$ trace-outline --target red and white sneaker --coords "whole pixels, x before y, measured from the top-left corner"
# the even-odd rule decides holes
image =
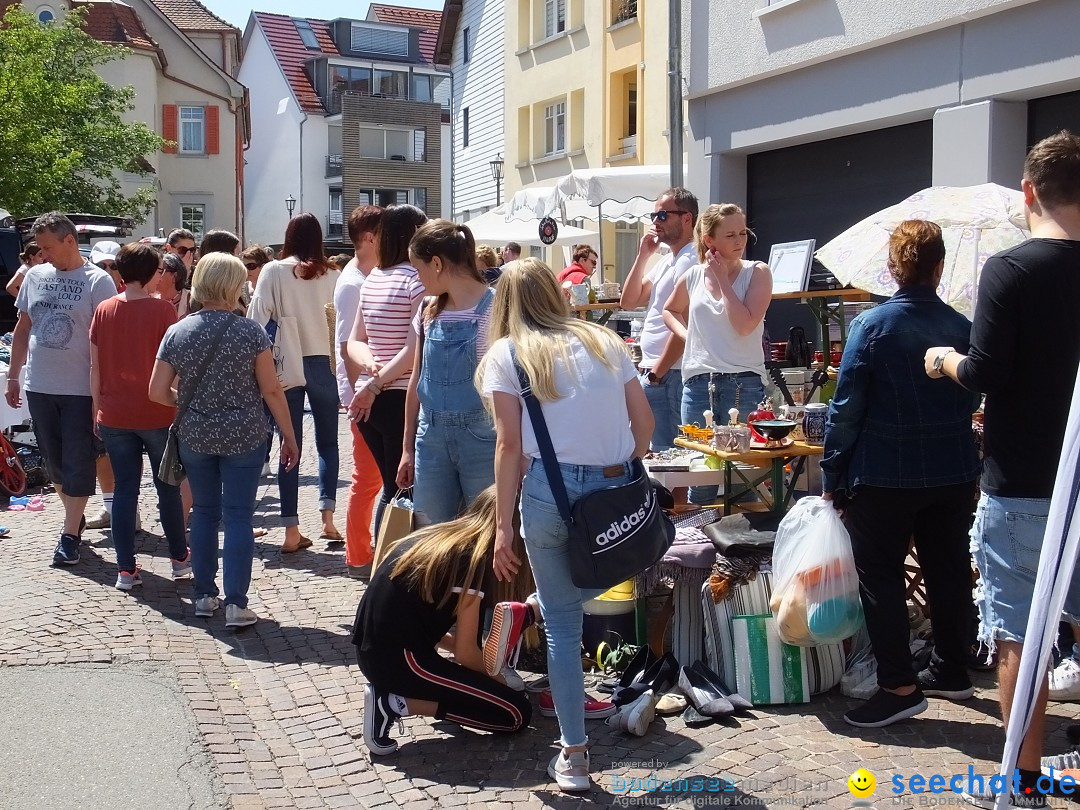
[[[511,655],[515,655],[520,645],[523,631],[531,614],[531,608],[527,603],[511,602],[501,602],[495,606],[491,628],[484,643],[483,657],[486,674],[493,677],[499,674],[507,664],[512,664],[509,659]]]
[[[584,699],[584,713],[585,719],[604,719],[616,713],[617,707],[611,702],[595,700],[585,694]],[[545,690],[540,693],[539,704],[542,716],[551,717],[556,716],[556,711],[550,690]]]

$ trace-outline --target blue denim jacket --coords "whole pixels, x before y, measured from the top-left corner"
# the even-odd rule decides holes
[[[925,351],[932,346],[953,346],[962,354],[968,351],[971,323],[941,300],[932,287],[903,288],[884,303],[858,316],[851,324],[834,397],[829,408],[824,456],[821,463],[824,491],[851,490],[858,484],[892,488],[935,487],[974,481],[978,477],[979,464],[971,427],[971,416],[980,398],[946,378],[930,379],[924,369]]]

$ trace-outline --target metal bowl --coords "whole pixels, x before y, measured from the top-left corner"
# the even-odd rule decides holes
[[[770,420],[757,420],[752,423],[752,427],[759,433],[770,441],[780,441],[787,437],[794,429],[797,423],[793,420],[777,419]]]

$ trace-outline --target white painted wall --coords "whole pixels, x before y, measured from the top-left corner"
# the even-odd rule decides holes
[[[1075,32],[1080,30],[1080,4],[1074,0],[1047,0],[1002,2],[963,0],[948,4],[950,26],[927,24],[917,31],[869,40],[871,19],[893,20],[901,11],[885,0],[864,0],[860,13],[854,13],[848,0],[798,0],[793,4],[751,21],[760,31],[786,14],[804,14],[805,33],[785,50],[824,52],[825,44],[811,40],[814,15],[829,17],[829,9],[845,11],[839,27],[870,43],[861,49],[832,43],[829,54],[798,69],[734,75],[715,57],[701,70],[728,83],[702,89],[696,67],[686,71],[696,94],[688,103],[688,185],[701,199],[745,201],[746,154],[922,120],[935,120],[935,182],[1016,182],[1025,140],[1017,133],[1023,112],[1010,105],[1080,88],[1080,55]],[[715,43],[715,33],[684,1],[684,37],[693,61]],[[762,44],[753,38],[748,16],[751,0],[725,0],[740,9],[732,16],[742,27],[747,52],[758,53]],[[760,68],[763,64],[735,57],[738,49],[728,49],[744,70]],[[958,22],[954,8],[968,9],[970,20]],[[937,4],[913,3],[926,17]],[[735,22],[717,17],[714,25],[729,29]],[[791,53],[777,51],[775,59],[791,59]]]
[[[320,200],[325,196],[324,155],[327,139],[326,126],[322,116],[309,115],[304,125],[304,148],[307,153],[318,157],[320,168],[317,178],[312,178],[310,168],[304,172],[305,198],[301,195],[300,138],[302,114],[260,28],[257,24],[253,29],[237,78],[249,88],[252,125],[251,145],[246,154],[245,181],[245,214],[248,241],[264,244],[281,244],[288,219],[284,200],[290,195],[297,200],[296,212],[311,210],[325,220],[329,201]],[[284,112],[278,113],[281,99],[287,99]],[[317,197],[324,206],[320,209],[312,207]],[[320,124],[323,138],[317,138]]]
[[[496,201],[496,189],[488,163],[499,154],[506,155],[504,144],[504,82],[506,50],[510,45],[506,38],[504,0],[464,0],[463,9],[455,35],[452,58],[453,88],[453,116],[452,159],[444,152],[444,177],[453,174],[453,217],[475,216],[494,206]],[[469,107],[469,148],[463,148],[462,109]],[[467,26],[470,31],[470,62],[464,64],[462,34]],[[444,190],[444,199],[449,200],[451,196]],[[506,199],[505,179],[502,200]]]
[[[898,3],[881,0],[773,0],[774,9],[766,0],[683,0],[683,41],[691,46],[684,50],[684,72],[691,96],[805,66],[979,18],[983,16],[1044,1],[1039,0],[914,0]]]

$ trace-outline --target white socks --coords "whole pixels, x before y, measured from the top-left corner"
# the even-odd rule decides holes
[[[112,515],[112,511],[114,494],[112,492],[106,493],[102,492],[102,496],[103,508],[107,514]]]

